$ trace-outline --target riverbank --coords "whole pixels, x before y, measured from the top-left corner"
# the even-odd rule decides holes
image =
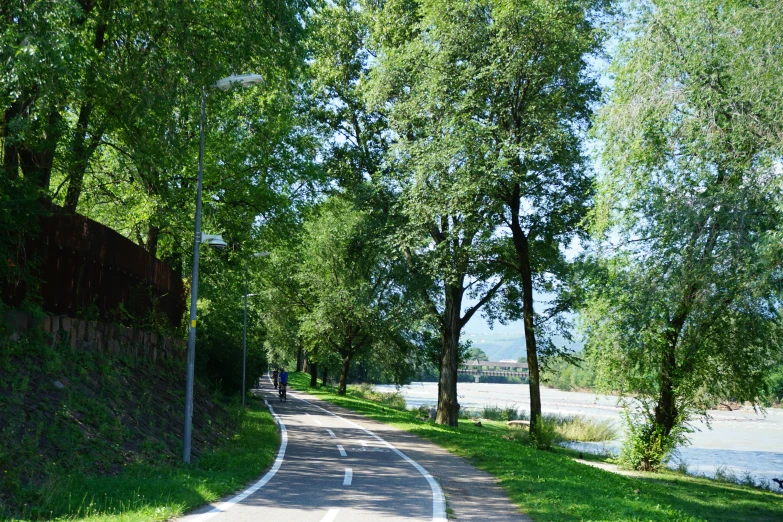
[[[500,422],[483,422],[481,428],[463,420],[457,428],[440,426],[417,418],[417,413],[350,396],[340,398],[330,389],[308,387],[309,375],[292,373],[291,382],[293,389],[301,389],[340,406],[353,410],[379,421],[390,424],[436,443],[496,477],[511,499],[520,509],[536,520],[546,521],[575,520],[627,520],[694,521],[783,520],[783,496],[768,491],[670,472],[647,474],[643,478],[622,476],[575,462],[576,452],[565,449],[541,451],[516,441],[510,429]],[[599,457],[584,455],[590,460],[601,461]]]
[[[678,450],[670,465],[679,469],[686,469],[692,474],[718,478],[737,477],[746,482],[751,479],[756,483],[776,487],[771,478],[780,478],[783,473],[783,409],[769,408],[763,412],[746,409],[730,411],[711,411],[709,424],[703,419],[694,419],[690,424],[695,432],[689,434],[691,444]],[[595,421],[612,422],[621,438],[624,425],[617,397],[592,393],[583,393],[541,388],[543,413],[561,416],[581,416]],[[464,409],[479,409],[493,405],[502,408],[515,408],[526,414],[529,408],[529,386],[463,383],[458,384],[459,401]],[[378,391],[399,393],[409,407],[437,404],[437,385],[426,383],[413,383],[399,388],[392,385],[375,387]],[[619,450],[621,444],[619,440],[585,444],[576,449],[584,452],[611,453]]]

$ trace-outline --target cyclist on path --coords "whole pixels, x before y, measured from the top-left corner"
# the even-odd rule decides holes
[[[285,368],[282,368],[281,371],[279,378],[280,388],[282,393],[284,393],[285,388],[287,387],[288,379],[288,373]]]

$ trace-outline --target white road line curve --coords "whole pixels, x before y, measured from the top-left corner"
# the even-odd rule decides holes
[[[275,461],[271,469],[257,482],[242,492],[228,500],[215,505],[213,509],[194,518],[191,522],[201,522],[210,518],[219,513],[227,511],[232,507],[254,493],[268,482],[276,473],[280,468],[284,459],[288,441],[288,436],[286,427],[282,420],[274,411],[266,399],[264,401],[273,416],[280,427],[281,433],[281,444]]]
[[[345,468],[345,472],[343,485],[346,486],[350,486],[352,482],[352,477],[353,473],[352,472],[352,468]]]
[[[330,437],[336,438],[336,436],[332,430],[331,429],[327,429],[325,430],[329,433]]]
[[[443,492],[440,486],[430,473],[417,462],[409,457],[391,444],[373,432],[357,424],[356,423],[297,396],[292,394],[292,397],[321,410],[332,416],[337,417],[363,431],[377,440],[381,442],[418,470],[423,477],[427,480],[431,488],[433,497],[433,513],[432,518],[433,522],[447,522],[445,506],[445,500]]]
[[[332,522],[335,520],[336,516],[339,511],[339,509],[330,509],[321,521],[322,522]]]

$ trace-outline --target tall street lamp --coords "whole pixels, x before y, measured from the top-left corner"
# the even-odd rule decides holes
[[[245,397],[246,359],[246,347],[247,325],[247,298],[252,295],[258,295],[256,294],[248,294],[248,258],[246,258],[245,283],[244,308],[243,335],[243,348],[242,371],[242,407],[245,408]],[[270,252],[258,252],[253,254],[253,257],[264,257],[270,255]]]
[[[220,236],[202,235],[200,230],[201,220],[204,143],[205,139],[204,132],[206,93],[206,87],[202,88],[200,123],[200,140],[195,223],[195,230],[190,315],[188,338],[185,414],[183,436],[183,462],[190,463],[191,450],[194,371],[196,324],[196,313],[198,285],[199,251],[202,243],[219,248],[225,248],[226,244]],[[259,83],[262,79],[261,75],[247,74],[223,78],[209,87],[225,90],[234,85],[250,86]]]

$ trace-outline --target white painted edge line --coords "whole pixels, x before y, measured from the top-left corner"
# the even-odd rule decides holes
[[[332,430],[330,429],[326,429],[326,430],[330,436],[331,437],[336,438],[336,436]]]
[[[433,513],[432,518],[433,522],[447,522],[444,494],[440,486],[425,468],[385,440],[371,431],[355,423],[319,406],[297,396],[293,394],[293,397],[325,412],[328,414],[341,419],[349,424],[354,426],[381,442],[418,470],[421,475],[427,480],[431,488],[433,497]]]
[[[322,522],[332,522],[335,520],[336,516],[339,511],[339,509],[330,509],[321,521]]]
[[[337,445],[337,448],[340,453],[341,456],[343,457],[347,457],[347,453],[345,451],[343,446],[341,445]]]
[[[350,486],[352,482],[352,477],[353,473],[352,472],[352,468],[345,467],[345,473],[343,485],[346,486]]]
[[[213,506],[213,509],[194,518],[191,522],[200,522],[209,518],[219,513],[224,512],[254,493],[268,482],[276,473],[280,468],[284,459],[285,453],[287,447],[288,437],[287,431],[285,425],[282,420],[274,411],[266,399],[264,401],[281,429],[281,444],[275,461],[271,469],[257,482],[242,492],[230,499]]]

